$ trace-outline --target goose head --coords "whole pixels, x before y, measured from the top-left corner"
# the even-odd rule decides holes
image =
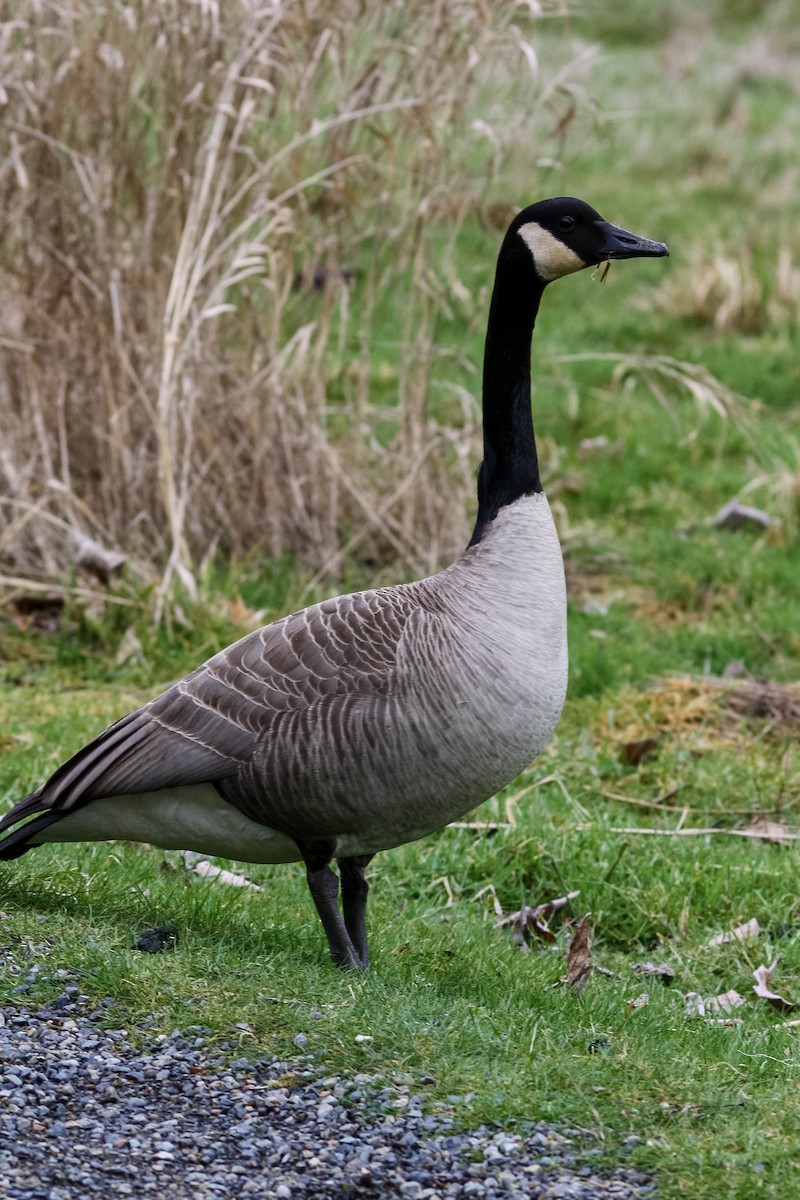
[[[506,236],[501,256],[516,260],[527,251],[536,277],[544,285],[563,276],[610,260],[667,256],[669,252],[666,245],[629,232],[605,220],[589,204],[574,198],[560,197],[542,201],[525,208],[513,221]]]

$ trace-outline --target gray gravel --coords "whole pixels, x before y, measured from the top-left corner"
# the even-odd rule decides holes
[[[652,1195],[652,1186],[639,1174],[623,1168],[601,1178],[589,1165],[598,1151],[584,1135],[531,1124],[523,1136],[484,1126],[456,1134],[447,1107],[422,1103],[431,1077],[330,1076],[307,1054],[292,1061],[236,1059],[231,1049],[207,1047],[201,1026],[150,1039],[143,1047],[133,1047],[126,1031],[100,1028],[109,1010],[90,1012],[74,984],[46,1010],[0,1009],[0,1196],[21,1200],[81,1200],[85,1197],[252,1197],[256,1200],[298,1200],[302,1198],[405,1197],[409,1200],[560,1198],[564,1200],[625,1200]]]

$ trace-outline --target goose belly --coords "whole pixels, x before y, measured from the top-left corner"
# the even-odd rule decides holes
[[[526,768],[548,741],[562,708],[558,692],[524,720],[497,721],[497,714],[474,708],[458,715],[458,727],[443,728],[422,718],[415,731],[413,750],[407,756],[398,754],[393,763],[384,759],[380,773],[373,774],[371,789],[365,778],[353,782],[353,792],[365,786],[371,800],[364,807],[360,829],[352,828],[337,839],[337,855],[372,853],[421,838],[459,819],[514,780]]]
[[[163,849],[193,850],[203,854],[263,864],[298,861],[301,857],[296,842],[277,831],[250,819],[222,798],[212,784],[197,784],[151,792],[96,799],[69,813],[32,839],[32,843],[119,840],[148,842]]]

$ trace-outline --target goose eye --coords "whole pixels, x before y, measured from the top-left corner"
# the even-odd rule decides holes
[[[570,216],[564,216],[558,221],[559,228],[566,231],[572,228],[575,224],[574,218]]]

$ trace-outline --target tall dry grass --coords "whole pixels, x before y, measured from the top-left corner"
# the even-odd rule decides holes
[[[711,328],[718,333],[759,334],[771,326],[789,328],[796,325],[800,308],[800,267],[798,246],[782,242],[772,247],[761,273],[757,270],[753,248],[746,244],[734,255],[725,253],[720,249],[710,252],[707,246],[696,244],[688,252],[686,265],[661,284],[643,305]]]
[[[5,228],[0,255],[0,571],[30,578],[63,578],[72,528],[129,553],[145,575],[160,579],[159,608],[177,580],[191,593],[199,564],[211,554],[294,553],[330,572],[351,552],[416,572],[433,568],[463,543],[478,419],[478,374],[452,426],[433,419],[428,397],[441,352],[434,336],[436,317],[459,305],[484,320],[466,283],[457,278],[449,249],[466,215],[483,208],[510,147],[524,126],[526,144],[577,105],[569,70],[541,79],[535,53],[538,5],[443,0],[367,5],[358,0],[288,2],[143,0],[128,5],[41,1],[8,5],[0,31],[0,182]],[[376,308],[392,297],[397,363],[392,399],[379,408],[373,398]],[[499,72],[519,94],[501,123],[479,118],[481,92]]]

